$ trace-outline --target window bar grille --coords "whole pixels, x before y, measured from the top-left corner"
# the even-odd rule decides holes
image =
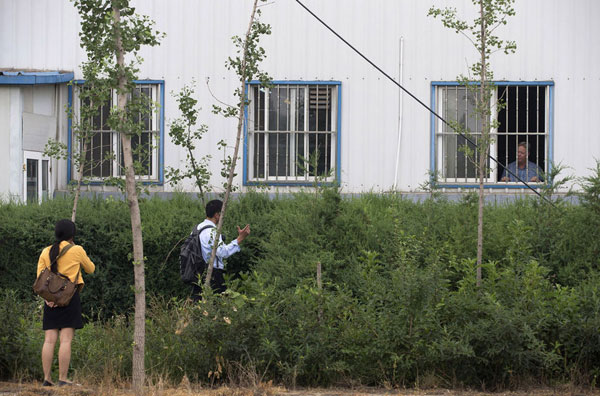
[[[286,132],[284,136],[285,142],[285,173],[284,177],[287,182],[289,175],[289,152],[290,144],[289,135],[288,131],[290,130],[291,104],[291,95],[290,86],[286,84],[286,89],[285,91],[287,96],[284,100],[286,111],[287,116],[286,119],[286,124],[285,126]]]
[[[265,162],[264,160],[262,171],[262,173],[260,169],[260,160],[261,156],[264,159],[266,155],[266,151],[264,142],[265,138],[265,134],[264,132],[255,137],[257,144],[258,153],[255,155],[256,161],[256,167],[257,171],[255,173],[256,179],[261,179],[261,173],[263,178],[266,174],[266,170],[264,167]],[[261,95],[260,88],[256,86],[256,90],[257,98],[254,99],[258,101],[258,110],[255,116],[258,120],[257,130],[261,130],[261,119],[263,122],[263,129],[267,130],[266,129],[264,120],[269,117],[265,117],[266,107],[266,104],[262,105],[265,107],[261,109]],[[263,150],[261,150],[261,139],[263,144]],[[266,103],[266,97],[264,102]]]
[[[536,156],[535,161],[539,169],[541,169],[540,165],[540,132],[538,128],[535,129],[536,135]],[[539,98],[539,86],[536,86],[536,90],[537,92],[536,97]],[[536,123],[539,116],[539,112],[536,111],[535,117],[536,119]]]
[[[526,140],[527,146],[526,145],[527,150],[527,154],[526,171],[528,176],[529,174],[529,156],[530,144],[529,121],[529,86],[526,86],[526,91],[525,106],[526,104],[525,113],[525,120],[526,118],[525,127]],[[529,182],[529,179],[524,181]],[[536,162],[537,160],[537,155],[536,157]]]
[[[277,105],[277,112],[275,113],[277,117],[276,116],[277,122],[277,128],[275,132],[274,131],[275,143],[275,181],[279,181],[279,112],[280,108],[279,103],[279,98],[278,96]],[[277,90],[279,92],[280,92],[278,88]]]
[[[464,181],[468,181],[469,171],[469,160],[470,162],[469,156],[470,148],[466,139],[464,139]],[[465,112],[464,110],[465,121],[463,127],[467,137],[470,133],[468,126],[469,126],[468,120],[469,122],[469,114],[468,110],[469,100],[468,102],[469,89],[466,85],[464,89],[465,97]],[[473,137],[472,133],[470,137]]]
[[[442,156],[441,161],[442,159],[442,164],[441,169],[445,173],[441,176],[445,178],[447,177],[448,151],[446,145],[447,137],[445,133],[446,131],[446,123],[437,122],[438,127],[441,126],[441,138]],[[442,103],[443,109],[443,113],[446,118],[448,117],[448,89],[444,87],[442,91],[443,95],[442,97],[443,101]]]
[[[539,136],[540,132],[539,123],[539,117],[540,113],[539,108],[540,88],[540,85],[536,86],[536,105],[535,126],[535,130],[538,135],[537,150],[537,155],[539,155]],[[537,157],[536,159],[536,164],[537,162],[538,166],[540,165]]]
[[[515,99],[515,137],[516,135],[515,142],[515,162],[519,163],[518,162],[518,155],[519,133],[519,90],[517,85],[515,88],[516,101]]]
[[[308,181],[309,175],[308,153],[309,147],[309,124],[310,102],[310,89],[308,85],[303,86],[305,95],[304,96],[304,118],[303,133],[302,138],[304,143],[303,146],[303,155],[304,179],[306,181]]]
[[[276,126],[274,134],[275,140],[275,158],[274,156],[275,164],[275,180],[278,181],[279,167],[279,160],[278,162],[279,154],[279,123],[280,105],[280,101],[279,101],[281,90],[280,92],[280,87],[277,88],[278,96],[277,94],[276,115]]]
[[[154,100],[153,95],[153,90],[149,85],[149,96],[147,105],[148,109],[149,125],[150,131],[148,131],[148,135],[147,150],[148,150],[147,159],[148,165],[147,170],[147,174],[146,178],[150,179],[152,175],[152,171],[153,149],[153,144],[155,135],[154,130],[155,132],[155,127],[154,123],[156,120],[153,113],[151,103]]]
[[[457,134],[454,134],[453,137],[456,141],[455,145],[456,149],[455,153],[454,166],[455,167],[454,176],[455,182],[459,181],[458,180],[458,163],[459,147],[458,143],[459,139]],[[458,110],[458,86],[455,86],[455,111],[455,120],[458,124],[459,117]]]
[[[312,177],[316,177],[317,173],[318,161],[318,155],[316,155],[318,150],[318,141],[319,119],[319,106],[320,86],[316,84],[315,88],[316,94],[315,105],[315,126],[314,133],[315,131],[314,138],[315,144],[313,153],[313,161],[310,162],[314,165]]]
[[[509,106],[509,88],[510,87],[506,86],[504,91],[505,101],[505,121],[504,125],[505,157],[505,161],[504,163],[507,168],[508,166],[509,162],[509,127],[508,123],[509,119],[508,120]],[[508,177],[508,173],[504,168],[503,171],[504,177]]]
[[[446,178],[449,176],[448,165],[448,150],[444,149],[442,153],[441,163],[442,177]],[[446,144],[445,139],[448,139],[445,135],[446,129],[446,124],[439,122],[437,124],[437,129],[438,133],[440,133],[442,138],[441,142],[441,146],[445,148]],[[445,112],[444,114],[445,118],[449,118],[448,109],[448,90],[445,86],[442,91],[443,95],[441,103],[442,103],[442,106],[446,106]]]
[[[99,154],[101,156],[97,159],[92,159],[90,162],[90,176],[94,175],[93,167],[98,167],[98,173],[97,173],[100,177],[111,176],[105,174],[104,169],[104,153],[105,141],[107,137],[104,131],[99,132],[100,142],[100,147]],[[92,142],[90,139],[90,146]],[[91,153],[93,157],[93,150]]]
[[[266,180],[269,174],[269,158],[268,153],[269,149],[267,133],[269,129],[269,97],[271,90],[266,88],[262,94],[264,99],[263,103],[262,118],[263,124],[261,136],[262,149],[261,154],[263,161],[261,169],[262,175],[262,179]]]
[[[482,141],[483,125],[479,125],[479,118],[475,110],[473,117],[475,125],[474,130],[472,134],[474,137],[475,147],[474,156],[472,160],[475,164],[474,163],[475,178],[478,183],[479,172],[478,169],[479,164],[479,160],[480,142]],[[474,100],[475,106],[477,106],[478,100],[478,90],[474,88]],[[484,179],[487,175],[487,170],[484,162],[484,173],[483,171]],[[467,86],[467,90],[469,89]]]
[[[299,133],[294,133],[293,136],[295,146],[294,147],[293,157],[294,163],[294,170],[296,177],[301,171],[298,166],[299,164]]]
[[[287,102],[284,102],[286,106],[286,111],[287,115],[286,122],[286,127],[285,142],[286,140],[285,149],[285,177],[286,182],[289,178],[290,172],[290,145],[289,132],[291,129],[291,123],[290,119],[292,114],[291,109],[291,92],[290,87],[288,84],[286,87],[287,98],[286,96]]]
[[[300,96],[301,98],[300,92],[304,90],[304,86],[298,86],[296,93],[296,104],[295,102],[296,109],[296,113],[294,121],[295,124],[294,131],[295,148],[294,155],[294,162],[295,176],[297,177],[301,170],[299,166],[300,162],[299,140],[301,135],[300,134],[300,109],[304,107],[300,103]]]
[[[265,169],[264,178],[268,180],[269,176],[270,166],[270,149],[269,145],[270,139],[270,117],[269,112],[271,111],[270,106],[270,100],[271,94],[274,89],[266,89],[265,98],[265,108],[264,112],[265,116],[264,135],[264,154],[265,164],[264,171]]]
[[[326,90],[327,96],[326,107],[325,109],[326,113],[326,117],[325,130],[329,132],[330,112],[330,90],[328,86]],[[325,141],[324,144],[325,148],[324,149],[325,153],[324,160],[324,174],[327,175],[328,171],[327,165],[328,163],[328,148],[329,150],[328,139],[329,133],[327,133],[323,135]]]
[[[261,155],[262,155],[260,148],[260,135],[259,133],[255,133],[253,137],[254,143],[254,148],[255,152],[254,157],[254,177],[257,179],[261,178],[260,177],[260,170],[259,166],[260,162],[259,160]]]
[[[291,173],[290,164],[290,134],[286,132],[285,137],[285,178],[286,182],[288,180]]]
[[[536,100],[535,122],[535,129],[537,133],[541,133],[540,128],[540,87],[539,85],[535,87],[537,91]],[[546,159],[548,158],[548,153],[545,149]],[[545,137],[546,128],[544,128],[544,135]],[[542,171],[546,169],[550,169],[545,167]],[[542,88],[545,92],[546,88]],[[546,147],[546,145],[543,146]]]

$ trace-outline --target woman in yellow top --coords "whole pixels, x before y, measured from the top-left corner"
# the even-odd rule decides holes
[[[73,282],[79,285],[68,306],[58,307],[51,302],[45,301],[43,313],[43,328],[45,332],[45,338],[42,350],[42,363],[44,374],[44,381],[43,386],[53,386],[51,378],[51,369],[56,341],[60,337],[60,345],[58,354],[59,370],[59,386],[73,384],[66,380],[71,356],[71,344],[75,330],[83,327],[80,298],[79,294],[84,284],[81,272],[92,273],[95,269],[95,265],[88,257],[84,249],[76,244],[57,259],[61,250],[66,246],[72,244],[76,229],[74,223],[69,220],[61,220],[56,223],[55,230],[56,240],[54,244],[45,248],[42,252],[38,262],[37,277],[45,267],[51,267],[52,272],[58,272],[68,277]]]

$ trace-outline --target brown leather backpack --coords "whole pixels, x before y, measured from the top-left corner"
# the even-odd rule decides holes
[[[44,268],[36,280],[33,286],[34,292],[46,300],[55,304],[60,307],[67,306],[78,288],[78,285],[73,282],[66,276],[57,271],[56,273],[51,271],[52,264],[68,251],[75,244],[69,244],[62,249],[59,254],[49,267]],[[76,280],[78,279],[81,269],[80,267]]]

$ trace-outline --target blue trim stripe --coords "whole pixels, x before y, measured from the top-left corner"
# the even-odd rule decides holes
[[[243,162],[243,184],[245,185],[248,179],[248,167],[247,163],[248,157],[248,114],[248,104],[244,108],[243,136],[243,158],[242,156]],[[244,90],[244,98],[248,99],[249,84],[246,82]],[[249,101],[246,102],[249,103]]]
[[[547,158],[548,166],[548,173],[551,173],[552,169],[553,160],[554,144],[554,87],[553,85],[549,87],[549,110],[548,121],[549,119],[548,132],[549,136],[548,140],[548,160]]]
[[[165,148],[165,91],[165,81],[160,81],[155,83],[158,84],[160,88],[160,117],[159,148],[159,183],[161,186],[164,182],[164,164],[165,156],[164,152]],[[152,83],[146,82],[150,84]]]
[[[318,85],[341,85],[341,81],[332,80],[328,81],[322,81],[312,80],[308,81],[298,80],[274,80],[269,83],[276,85]],[[246,84],[255,85],[261,85],[261,81],[253,80]]]
[[[74,72],[20,72],[0,72],[0,85],[29,85],[52,84],[66,83],[74,79]]]
[[[317,81],[313,80],[309,81],[297,80],[274,80],[269,83],[276,85],[333,85],[337,86],[337,119],[336,126],[337,130],[336,145],[336,165],[335,167],[336,179],[334,183],[341,185],[341,140],[342,136],[341,131],[341,105],[342,99],[341,90],[342,88],[341,81]],[[245,106],[244,113],[244,122],[243,131],[244,135],[243,152],[243,186],[257,186],[261,185],[276,186],[314,186],[314,183],[298,182],[281,182],[283,183],[269,181],[253,182],[248,180],[248,124],[248,106]],[[250,85],[260,85],[261,81],[253,80],[245,83],[245,92],[247,98]],[[332,185],[332,183],[320,183],[317,185]]]
[[[548,81],[514,81],[516,82],[510,81],[492,81],[493,85],[498,86],[553,86],[555,82],[550,80]],[[441,81],[433,81],[430,83],[434,86],[458,86],[465,85],[456,81],[447,81],[449,82]],[[469,84],[474,85],[479,85],[479,82],[472,81],[474,82],[469,82]]]
[[[68,116],[68,138],[67,145],[68,149],[67,166],[67,183],[71,182],[72,176],[71,174],[72,170],[72,118]],[[73,88],[70,83],[68,86],[68,111],[71,112],[73,111]]]
[[[436,139],[435,135],[436,123],[436,118],[433,113],[430,112],[430,167],[430,182],[434,182],[433,175],[436,170]],[[431,89],[430,108],[436,111],[436,88],[432,83]]]
[[[336,179],[339,186],[341,186],[341,138],[342,140],[341,131],[341,107],[342,97],[341,92],[342,88],[341,83],[337,85],[338,94],[337,107],[337,138],[336,169]]]
[[[243,185],[248,186],[252,186],[250,187],[259,186],[282,187],[314,187],[316,183],[306,182],[277,182],[272,181],[268,182],[248,182]],[[327,186],[332,186],[335,184],[332,182],[320,182],[316,184],[318,187]]]

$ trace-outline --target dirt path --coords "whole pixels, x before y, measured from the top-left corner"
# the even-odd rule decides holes
[[[147,388],[146,396],[481,396],[485,395],[506,396],[600,396],[600,390],[593,391],[566,387],[556,388],[539,388],[516,391],[496,392],[497,393],[473,391],[437,389],[417,390],[389,390],[377,388],[351,389],[316,389],[288,390],[284,388],[269,386],[250,389],[246,388],[234,388],[224,387],[213,389],[194,388],[190,386],[186,387],[173,388],[163,387],[159,385]],[[126,388],[98,386],[42,387],[40,383],[22,383],[0,382],[0,396],[52,396],[56,395],[89,396],[133,396],[134,392]]]

